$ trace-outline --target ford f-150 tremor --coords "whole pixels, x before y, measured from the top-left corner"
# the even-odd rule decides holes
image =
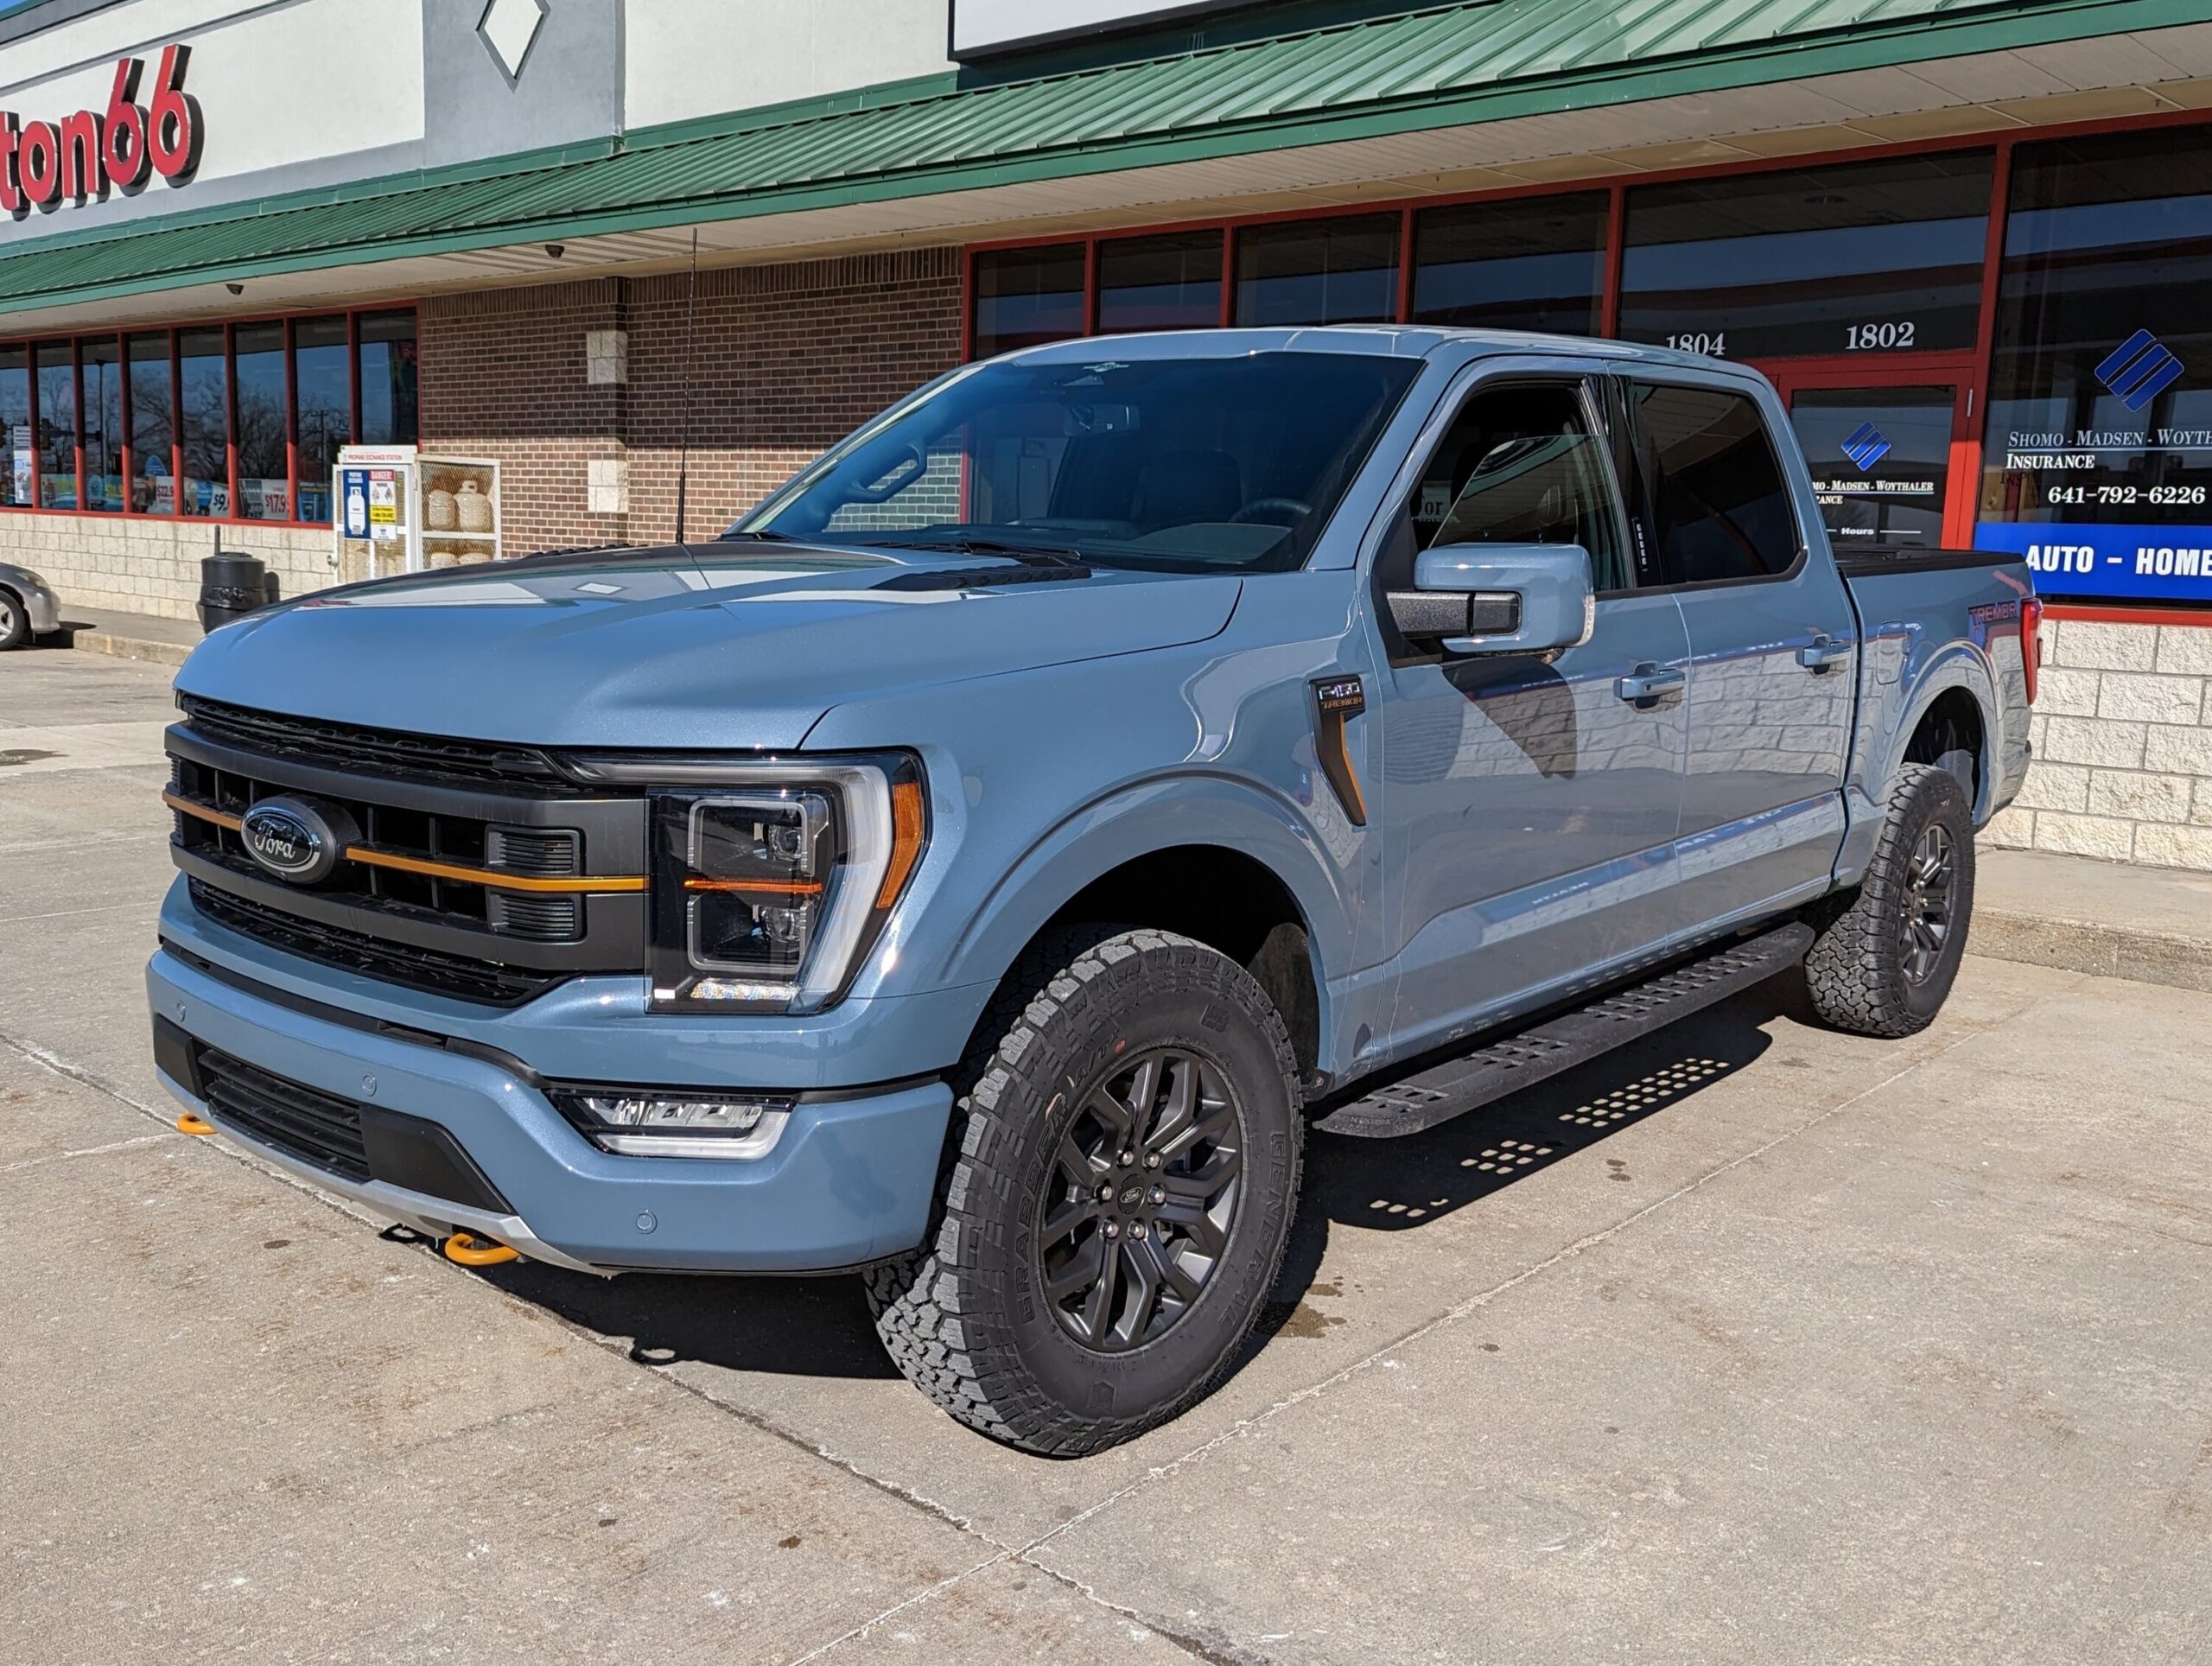
[[[479,1262],[518,1255],[575,1270],[861,1271],[888,1351],[919,1388],[976,1428],[1040,1453],[1089,1452],[1174,1415],[1226,1372],[1278,1274],[1309,1126],[1368,1137],[1427,1129],[1759,980],[1796,967],[1833,1024],[1893,1037],[1929,1023],[1958,969],[1973,895],[1974,829],[2012,798],[2027,767],[2038,605],[2019,561],[1942,551],[1834,553],[1777,397],[1756,372],[1675,353],[1543,337],[1377,327],[1173,334],[1056,344],[952,371],[861,428],[709,544],[551,555],[315,594],[213,633],[180,672],[169,790],[177,877],[148,976],[159,1065],[193,1132],[217,1132]]]

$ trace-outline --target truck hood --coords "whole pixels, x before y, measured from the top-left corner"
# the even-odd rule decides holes
[[[175,681],[183,692],[265,710],[397,730],[551,746],[788,749],[798,746],[829,709],[860,696],[1201,641],[1225,628],[1242,587],[1236,577],[1103,570],[1071,577],[987,556],[734,543],[552,556],[390,579],[303,597],[214,633],[195,649]]]

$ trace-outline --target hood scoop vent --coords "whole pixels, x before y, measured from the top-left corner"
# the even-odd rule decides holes
[[[1090,579],[1093,575],[1091,568],[1080,565],[1042,567],[1004,566],[969,569],[918,569],[896,575],[868,588],[877,590],[908,592],[937,591],[1032,584]]]

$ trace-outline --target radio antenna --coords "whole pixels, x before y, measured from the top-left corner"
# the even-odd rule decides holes
[[[691,232],[690,267],[687,290],[686,333],[683,372],[683,394],[679,436],[679,461],[675,512],[675,541],[679,546],[684,543],[685,533],[689,442],[692,413],[698,234],[696,226]]]

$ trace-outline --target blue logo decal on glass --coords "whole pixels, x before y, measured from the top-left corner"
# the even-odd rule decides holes
[[[2183,373],[2183,365],[2146,329],[2139,329],[2095,368],[2097,379],[2119,397],[2131,412],[2139,412]]]
[[[1843,442],[1843,454],[1862,474],[1870,470],[1892,448],[1886,438],[1871,422],[1862,423]]]

